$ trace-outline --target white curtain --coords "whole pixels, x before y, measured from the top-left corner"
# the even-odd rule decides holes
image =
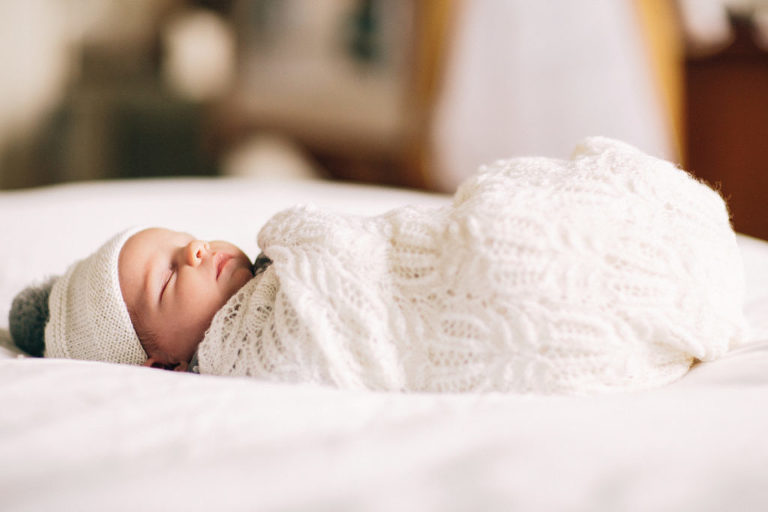
[[[453,35],[442,93],[436,110],[433,138],[436,168],[435,185],[449,191],[480,164],[507,157],[525,155],[567,157],[575,142],[588,135],[604,135],[624,140],[652,154],[666,158],[673,157],[672,128],[665,123],[663,108],[633,0],[473,0],[462,2]]]

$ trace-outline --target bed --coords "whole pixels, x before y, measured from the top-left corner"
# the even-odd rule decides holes
[[[0,451],[0,509],[7,511],[70,510],[444,510],[759,510],[768,502],[768,243],[739,235],[747,278],[746,312],[751,324],[751,342],[716,362],[696,365],[688,375],[670,386],[646,392],[580,397],[549,396],[396,394],[344,391],[300,385],[275,385],[252,380],[204,376],[100,363],[29,358],[16,351],[9,340],[7,314],[13,295],[30,282],[63,271],[70,262],[91,252],[116,231],[131,225],[162,225],[195,233],[199,237],[232,240],[255,257],[257,227],[278,210],[300,202],[352,213],[375,214],[405,203],[443,205],[447,197],[407,191],[318,181],[262,181],[228,178],[85,183],[0,194]]]

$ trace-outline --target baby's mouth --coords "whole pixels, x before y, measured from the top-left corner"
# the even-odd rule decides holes
[[[218,253],[215,255],[216,269],[216,280],[218,280],[221,273],[226,264],[232,259],[232,255],[222,253]]]

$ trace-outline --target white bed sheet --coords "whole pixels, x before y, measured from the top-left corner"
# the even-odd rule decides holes
[[[255,234],[262,222],[279,209],[302,201],[349,212],[374,214],[404,203],[443,204],[447,198],[397,190],[313,182],[267,183],[237,180],[163,180],[79,185],[0,194],[0,236],[5,247],[0,262],[0,510],[436,510],[762,510],[768,503],[768,262],[768,243],[740,236],[748,281],[746,311],[753,329],[753,341],[717,362],[699,365],[674,385],[648,392],[587,397],[528,397],[497,395],[407,395],[356,392],[183,374],[107,364],[19,357],[8,341],[6,315],[13,295],[29,281],[63,271],[71,261],[87,254],[120,228],[137,224],[158,224],[191,231],[205,238],[228,238],[256,255]]]

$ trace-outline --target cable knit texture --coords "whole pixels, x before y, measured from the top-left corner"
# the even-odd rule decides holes
[[[575,393],[643,389],[662,385],[683,376],[694,360],[715,360],[744,337],[742,264],[725,204],[717,193],[668,162],[653,158],[622,142],[592,137],[578,146],[570,160],[523,158],[501,161],[483,168],[459,188],[451,205],[438,209],[403,207],[375,217],[347,216],[301,207],[278,213],[260,230],[259,245],[274,264],[242,288],[217,314],[199,349],[201,373],[250,376],[268,380],[309,382],[348,388],[408,391],[506,391],[528,393]]]

